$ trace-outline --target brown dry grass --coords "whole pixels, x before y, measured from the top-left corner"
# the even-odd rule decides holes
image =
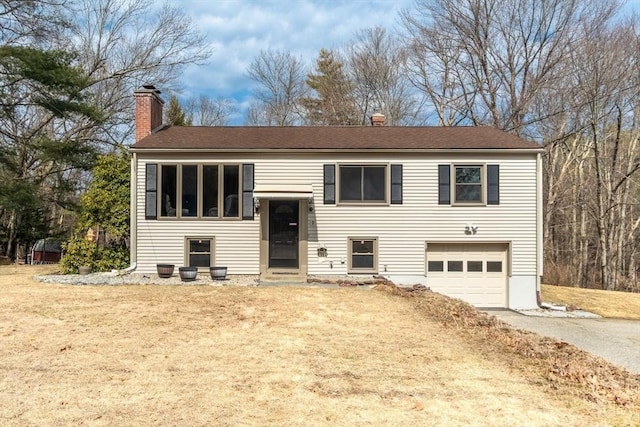
[[[542,285],[542,297],[543,301],[577,307],[587,311],[595,313],[601,316],[610,318],[633,319],[640,320],[640,294],[634,293],[620,292],[578,288],[572,287],[549,285]]]
[[[27,278],[41,269],[33,267],[0,267],[0,425],[440,425],[632,425],[640,420],[632,414],[636,404],[629,400],[625,408],[597,395],[589,400],[557,372],[558,382],[539,372],[526,357],[519,357],[480,336],[476,326],[443,320],[443,316],[475,316],[478,312],[447,310],[449,314],[429,313],[431,292],[412,299],[384,286],[378,287],[389,292],[369,292],[356,289],[288,288],[248,288],[197,286],[94,286],[80,287],[40,284]]]

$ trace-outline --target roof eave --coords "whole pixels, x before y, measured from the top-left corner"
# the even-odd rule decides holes
[[[439,153],[443,152],[448,153],[476,153],[480,152],[503,153],[540,153],[544,152],[543,147],[537,148],[417,148],[404,148],[400,149],[396,148],[342,148],[338,149],[324,148],[292,149],[288,148],[268,149],[264,148],[242,149],[183,148],[142,148],[130,147],[128,151],[138,153],[307,153],[311,154],[316,153],[352,153],[357,152],[378,153]]]

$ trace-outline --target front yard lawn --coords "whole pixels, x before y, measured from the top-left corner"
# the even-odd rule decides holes
[[[159,286],[73,286],[36,283],[29,278],[40,271],[37,267],[0,267],[0,425],[177,425],[262,426],[267,425],[312,426],[383,425],[481,426],[634,425],[640,422],[638,400],[628,394],[640,390],[640,379],[628,378],[630,388],[621,390],[618,382],[609,390],[620,398],[619,403],[605,394],[589,394],[593,388],[543,367],[531,358],[545,358],[532,351],[529,356],[508,349],[526,343],[526,352],[535,336],[510,330],[492,318],[457,302],[434,295],[409,294],[386,287],[376,290],[270,287]],[[562,352],[562,363],[573,360]],[[477,332],[489,327],[491,336]]]

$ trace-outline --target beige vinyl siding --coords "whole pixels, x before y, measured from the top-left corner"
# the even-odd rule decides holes
[[[153,272],[156,263],[172,263],[182,265],[184,255],[184,236],[216,236],[215,256],[217,264],[229,266],[229,274],[259,274],[259,216],[254,221],[144,220],[144,163],[165,161],[200,162],[210,158],[212,162],[255,163],[255,183],[260,184],[312,184],[314,195],[313,212],[309,212],[308,274],[347,274],[348,236],[366,236],[378,239],[378,270],[380,274],[425,275],[425,241],[460,242],[511,242],[511,273],[515,275],[536,275],[536,153],[511,154],[438,154],[408,153],[403,155],[326,153],[312,154],[257,154],[251,157],[228,154],[152,157],[139,152],[137,207],[138,231],[138,271]],[[374,164],[403,164],[403,205],[323,205],[323,167],[325,163]],[[500,204],[487,206],[462,206],[438,205],[438,164],[473,163],[500,164]],[[471,224],[479,228],[476,235],[465,235],[464,228]],[[327,247],[327,257],[317,257],[318,246]]]

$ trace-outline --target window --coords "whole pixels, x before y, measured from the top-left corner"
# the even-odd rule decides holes
[[[372,202],[385,203],[387,200],[387,167],[383,165],[367,166],[340,165],[339,168],[339,198],[340,202]]]
[[[194,217],[198,215],[198,199],[197,195],[198,179],[198,169],[197,165],[183,165],[182,168],[182,216]]]
[[[481,261],[467,261],[467,272],[482,272],[483,270],[483,262]]]
[[[486,271],[492,273],[498,273],[502,272],[502,262],[500,261],[487,261],[487,264]]]
[[[203,215],[207,217],[218,217],[218,165],[203,165]]]
[[[457,203],[483,203],[483,167],[474,165],[466,165],[464,166],[454,166],[454,177],[455,181],[454,202]]]
[[[349,273],[377,273],[377,239],[373,238],[357,239],[359,238],[349,238]]]
[[[462,272],[463,270],[463,261],[448,261],[447,264],[447,271],[450,272]]]
[[[444,270],[444,262],[442,261],[428,261],[428,272],[443,272]]]
[[[478,165],[458,165],[440,164],[438,167],[438,205],[445,205],[456,204],[461,205],[500,205],[500,165],[496,164]]]
[[[161,184],[160,188],[162,193],[160,201],[160,210],[161,216],[170,217],[176,217],[177,199],[177,165],[161,165]]]
[[[213,258],[214,251],[213,250],[213,238],[186,238],[186,265],[189,266],[203,268],[207,268],[214,265]]]
[[[238,218],[240,213],[239,203],[240,193],[240,165],[218,165],[184,164],[182,165],[160,165],[160,188],[162,193],[159,201],[161,217],[200,218]]]
[[[223,168],[223,185],[224,207],[223,217],[238,217],[239,183],[239,165],[225,165]]]

